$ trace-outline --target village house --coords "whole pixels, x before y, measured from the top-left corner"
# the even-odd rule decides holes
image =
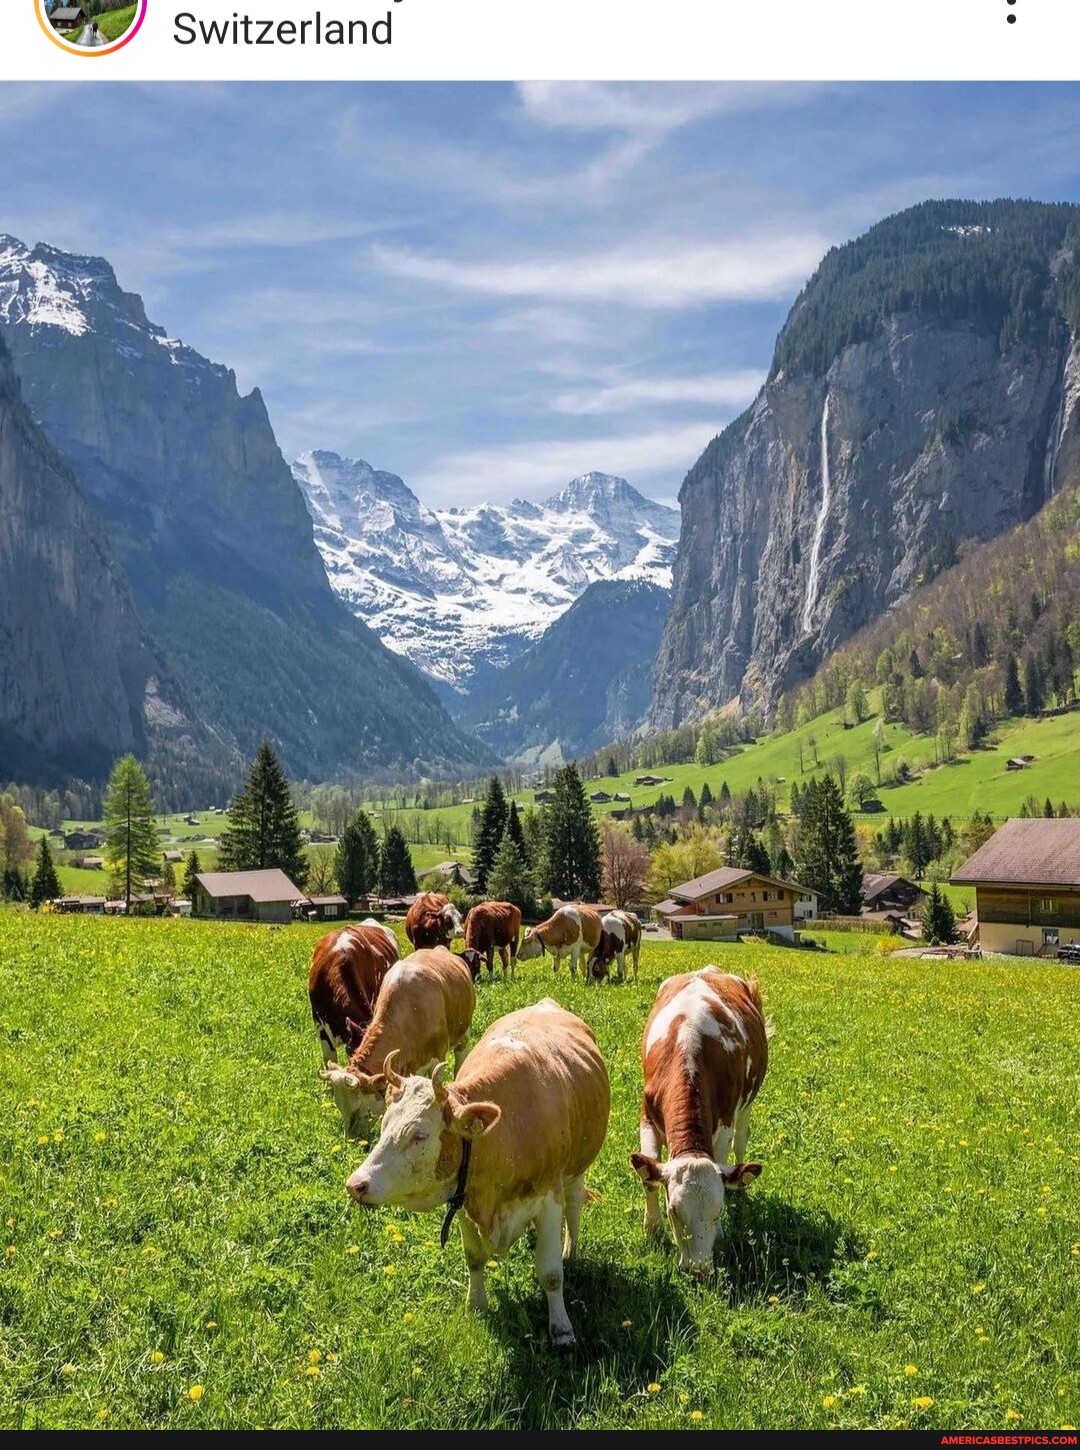
[[[634,785],[641,787],[648,787],[657,786],[666,783],[666,778],[649,774],[635,776]]]
[[[196,874],[196,887],[192,904],[192,916],[231,920],[252,920],[271,923],[284,923],[292,921],[294,904],[303,899],[303,893],[279,868],[241,872],[209,872]]]
[[[433,867],[419,873],[417,879],[421,883],[433,876],[448,878],[451,884],[469,893],[474,889],[475,879],[471,870],[464,863],[453,860],[449,860],[439,863]]]
[[[1009,819],[951,877],[953,885],[975,887],[979,946],[985,951],[1026,956],[1056,956],[1065,945],[1080,942],[1080,818]]]
[[[53,10],[49,16],[50,21],[54,28],[61,32],[68,32],[76,30],[86,24],[87,18],[85,11],[80,7],[58,7]]]
[[[102,896],[81,895],[63,897],[56,900],[54,904],[57,912],[65,914],[85,914],[104,915],[106,906],[106,899]]]
[[[349,904],[344,896],[339,894],[308,897],[299,903],[299,911],[310,921],[327,921],[334,920],[347,916]]]
[[[598,790],[591,793],[589,798],[592,803],[597,804],[611,803],[612,797],[608,792],[602,790]]]
[[[668,898],[653,909],[677,940],[736,940],[741,932],[771,932],[791,940],[795,938],[796,904],[802,896],[813,895],[796,884],[737,867],[724,867],[672,888]]]
[[[892,913],[910,914],[921,906],[925,898],[925,891],[915,883],[899,875],[880,873],[869,873],[863,876],[861,892],[863,911],[868,915]]]
[[[100,847],[104,840],[104,833],[99,831],[73,830],[64,835],[64,845],[67,850],[76,851],[93,850]]]
[[[536,804],[543,804],[550,803],[554,798],[554,791],[547,789],[534,791],[534,800]]]

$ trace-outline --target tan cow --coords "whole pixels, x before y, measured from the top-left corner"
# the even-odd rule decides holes
[[[462,935],[462,922],[460,914],[448,897],[440,893],[427,892],[418,896],[409,908],[404,923],[407,938],[414,948],[426,948],[441,945],[449,947],[452,939]]]
[[[588,975],[598,980],[606,977],[613,961],[618,963],[618,980],[623,983],[626,979],[626,953],[630,954],[634,982],[638,981],[638,965],[641,941],[641,926],[638,917],[633,913],[623,910],[616,910],[604,914],[601,919],[601,936],[597,947],[589,961]]]
[[[338,1047],[343,1045],[349,1050],[357,1044],[350,1035],[349,1022],[355,1023],[361,1031],[371,1019],[377,995],[383,978],[400,956],[398,941],[392,929],[369,918],[364,922],[327,933],[317,943],[313,953],[308,984],[311,1012],[325,1062],[336,1060]]]
[[[468,1306],[479,1313],[487,1309],[483,1270],[488,1259],[506,1252],[531,1224],[535,1229],[535,1274],[547,1294],[550,1336],[555,1345],[572,1345],[574,1337],[563,1299],[563,1260],[576,1252],[581,1209],[586,1197],[585,1174],[603,1145],[610,1109],[609,1075],[591,1029],[550,999],[501,1017],[486,1030],[453,1084],[443,1084],[441,1067],[430,1079],[414,1075],[393,1088],[377,1144],[346,1184],[351,1195],[363,1206],[391,1205],[425,1212],[450,1203],[443,1235],[456,1208],[461,1207],[460,1230],[469,1273]]]
[[[469,965],[444,947],[418,950],[391,968],[381,985],[372,1018],[344,1068],[334,1064],[322,1070],[349,1136],[371,1137],[384,1111],[389,1070],[406,1074],[429,1071],[453,1050],[457,1069],[464,1062],[476,999]]]
[[[491,901],[478,904],[469,911],[464,924],[464,937],[467,949],[485,956],[489,977],[493,975],[495,949],[499,951],[503,976],[514,978],[522,916],[518,907],[508,902]]]
[[[594,908],[578,905],[563,905],[545,921],[527,931],[518,952],[518,961],[525,961],[540,957],[548,950],[552,955],[554,973],[558,973],[563,955],[569,954],[571,977],[576,975],[582,951],[586,953],[586,963],[599,944],[601,932],[601,917]]]
[[[669,1217],[684,1271],[701,1274],[709,1271],[724,1204],[725,1188],[742,1187],[761,1172],[761,1164],[744,1162],[751,1108],[766,1073],[771,1025],[765,1019],[760,991],[753,975],[746,980],[711,967],[663,981],[643,1033],[644,1086],[639,1152],[631,1155],[632,1164],[646,1186],[645,1230],[651,1234],[662,1233],[657,1189],[664,1184]],[[668,1159],[660,1163],[661,1145],[667,1145]],[[735,1165],[726,1163],[734,1144]]]

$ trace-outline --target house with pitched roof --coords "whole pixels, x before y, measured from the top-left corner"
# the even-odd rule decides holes
[[[953,885],[975,887],[979,945],[983,950],[1014,955],[1056,957],[1063,946],[1080,942],[1080,818],[1047,818],[1007,820],[951,877]]]
[[[668,898],[653,909],[677,940],[736,940],[742,932],[770,932],[794,940],[798,904],[813,895],[797,884],[738,867],[724,867],[672,888]]]
[[[197,874],[191,914],[195,917],[280,923],[291,922],[294,905],[304,899],[304,894],[279,868],[238,872],[206,872]]]

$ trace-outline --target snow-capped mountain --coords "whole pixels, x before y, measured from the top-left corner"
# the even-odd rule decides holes
[[[313,520],[316,541],[333,588],[389,647],[409,657],[423,672],[463,692],[478,669],[504,666],[535,640],[596,580],[640,578],[669,589],[679,522],[678,511],[648,500],[623,479],[596,472],[585,473],[541,504],[520,501],[434,511],[421,503],[400,477],[330,452],[314,451],[300,456],[292,466]]]

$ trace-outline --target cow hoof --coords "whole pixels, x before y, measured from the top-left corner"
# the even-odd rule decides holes
[[[554,1348],[570,1348],[576,1343],[573,1329],[568,1326],[564,1328],[551,1328],[550,1333],[551,1343]]]

